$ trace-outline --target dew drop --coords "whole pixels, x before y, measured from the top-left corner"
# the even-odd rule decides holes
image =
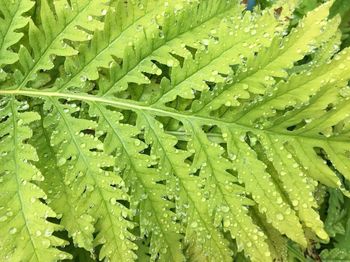
[[[228,100],[225,104],[225,106],[230,107],[231,106],[231,102],[229,101]]]
[[[224,206],[220,208],[222,209],[221,210],[226,213],[229,211],[229,207],[228,206]]]
[[[6,215],[5,216],[1,216],[0,218],[0,222],[3,222],[7,220],[8,218]]]
[[[171,67],[174,66],[174,61],[172,60],[168,60],[167,62],[167,66]]]
[[[281,197],[278,197],[276,202],[278,203],[276,204],[281,204],[283,201]]]
[[[283,214],[279,213],[276,215],[276,219],[280,221],[282,221],[284,218]]]
[[[195,220],[195,222],[192,222],[190,226],[193,228],[195,228],[199,225],[198,224]]]
[[[16,233],[17,231],[18,230],[14,227],[13,227],[9,229],[9,234],[13,234],[12,235]]]
[[[292,203],[293,206],[298,206],[299,202],[298,200],[293,200]]]
[[[66,163],[66,159],[64,158],[60,158],[57,163],[58,166],[61,166],[65,164]]]

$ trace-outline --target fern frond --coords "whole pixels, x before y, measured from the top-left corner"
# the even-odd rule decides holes
[[[40,75],[39,71],[47,71],[53,68],[56,56],[63,56],[65,57],[74,55],[78,52],[74,46],[73,42],[82,42],[90,40],[93,36],[88,32],[103,28],[103,23],[98,19],[106,14],[109,7],[107,0],[92,0],[56,1],[53,2],[53,11],[47,0],[42,0],[40,7],[40,12],[41,24],[37,25],[31,20],[29,23],[29,46],[22,45],[19,51],[19,62],[21,66],[21,73],[16,74],[16,80],[19,89],[28,87],[29,82],[35,80]]]
[[[256,208],[253,208],[251,212],[251,216],[252,216],[254,222],[259,226],[266,236],[266,241],[269,247],[270,253],[271,251],[271,257],[275,258],[277,260],[284,261],[288,261],[288,238],[280,234],[280,232],[274,228],[271,224],[267,222],[266,216],[265,216],[259,212]]]
[[[176,215],[170,209],[174,208],[173,203],[165,199],[165,187],[161,182],[167,178],[159,171],[151,167],[154,161],[153,156],[139,153],[146,148],[146,145],[136,137],[141,133],[139,127],[118,123],[124,116],[118,112],[112,111],[96,103],[91,106],[91,114],[99,116],[100,119],[98,129],[102,134],[106,134],[105,143],[105,148],[106,152],[111,153],[115,152],[116,156],[116,161],[120,169],[124,169],[124,179],[129,187],[134,188],[131,200],[131,205],[134,210],[140,209],[139,215],[141,236],[145,235],[150,237],[150,253],[155,260],[159,254],[159,259],[163,261],[183,261],[180,239],[181,239],[179,226],[176,220]]]
[[[228,129],[224,130],[224,132],[228,137],[228,152],[235,157],[235,165],[238,177],[245,186],[245,189],[250,193],[257,204],[261,213],[265,214],[269,222],[277,229],[281,232],[284,233],[291,239],[303,246],[306,246],[306,240],[304,236],[302,228],[294,211],[286,202],[283,198],[283,196],[278,187],[274,182],[270,174],[266,170],[266,166],[256,158],[258,158],[256,154],[245,141],[246,137],[246,133],[237,132],[233,132]]]
[[[261,138],[261,142],[266,152],[268,160],[273,162],[275,168],[279,175],[277,178],[280,182],[282,187],[286,188],[290,185],[294,185],[295,190],[287,192],[291,206],[296,207],[298,216],[303,223],[317,233],[320,238],[325,239],[329,238],[324,230],[324,226],[317,212],[312,208],[319,208],[313,196],[313,192],[316,190],[317,182],[311,178],[308,178],[305,174],[303,168],[300,168],[298,163],[291,155],[289,151],[285,147],[283,142],[272,140],[270,137],[266,136]],[[289,171],[289,166],[296,167]],[[305,199],[306,195],[308,197],[306,202]]]
[[[237,20],[227,18],[222,20],[219,26],[215,30],[211,30],[207,38],[201,39],[199,43],[195,43],[190,46],[197,49],[193,59],[185,60],[182,67],[177,67],[172,69],[170,85],[165,87],[163,93],[154,103],[158,106],[160,106],[174,100],[178,96],[187,99],[193,99],[196,91],[208,91],[208,83],[214,84],[230,82],[230,78],[226,78],[225,75],[229,75],[233,72],[231,66],[242,64],[243,60],[254,55],[261,47],[265,47],[270,45],[272,36],[282,30],[283,26],[279,22],[269,11],[260,16],[256,17],[248,13],[242,18],[237,16]],[[245,28],[242,30],[234,30],[238,28]],[[225,39],[225,41],[220,41],[220,39]]]
[[[288,81],[279,83],[276,91],[255,104],[246,108],[244,114],[241,114],[239,120],[242,124],[255,123],[257,119],[261,120],[266,117],[269,121],[265,121],[265,129],[270,127],[273,131],[277,132],[285,130],[290,127],[302,124],[293,131],[297,136],[302,135],[310,138],[310,146],[323,148],[334,158],[333,164],[342,163],[340,167],[343,174],[348,177],[348,170],[347,161],[343,161],[338,159],[344,157],[347,137],[346,133],[342,135],[341,131],[337,134],[329,133],[330,127],[348,119],[347,112],[349,105],[347,96],[342,97],[342,91],[346,94],[347,86],[347,80],[343,78],[343,74],[346,76],[349,67],[348,50],[344,50],[329,63],[319,67],[314,70],[305,72],[298,75],[292,75]],[[315,179],[332,186],[338,186],[338,179],[332,171],[324,164],[319,160],[314,160],[318,165],[310,165],[313,161],[306,163],[305,157],[300,157],[299,161],[303,161],[311,170],[311,174]],[[277,111],[284,110],[289,106],[293,106],[294,110],[287,112],[283,115],[278,116]],[[322,138],[331,136],[334,135],[334,141],[330,142]],[[332,147],[337,148],[338,158],[332,151]],[[310,154],[309,157],[314,156],[315,159],[319,159],[315,152]],[[328,110],[328,106],[334,103],[334,110]],[[296,96],[298,90],[303,90],[303,95]],[[320,171],[327,174],[327,176],[319,176]],[[330,119],[330,116],[338,115],[338,117]],[[296,149],[301,155],[304,154],[301,150]],[[337,70],[341,67],[341,71]],[[284,103],[287,99],[288,103]]]
[[[103,152],[103,144],[92,134],[96,131],[97,123],[91,120],[87,120],[75,118],[72,114],[79,113],[80,109],[75,103],[67,104],[61,104],[60,101],[52,97],[46,101],[45,108],[47,112],[42,116],[44,120],[44,126],[46,130],[53,130],[50,135],[50,143],[57,157],[57,164],[58,168],[65,176],[64,181],[65,185],[71,188],[74,193],[71,197],[71,201],[75,202],[75,208],[83,214],[85,213],[94,218],[94,226],[98,234],[94,240],[94,246],[103,245],[99,255],[100,260],[106,258],[115,261],[121,259],[124,261],[132,261],[134,257],[133,249],[136,247],[131,241],[135,237],[127,230],[133,227],[132,223],[126,219],[130,214],[130,210],[122,203],[129,200],[123,181],[113,167],[113,158]],[[78,242],[82,236],[91,234],[91,226],[89,223],[82,231],[75,231],[77,227],[72,227],[74,231],[68,233]],[[56,130],[67,130],[64,132],[59,132]],[[74,219],[68,223],[76,223]],[[112,216],[120,217],[120,219],[116,219]],[[89,241],[89,237],[82,241]],[[70,210],[66,209],[64,215]]]
[[[240,72],[237,72],[237,76],[230,80],[234,82],[231,86],[225,88],[218,86],[214,91],[216,96],[213,98],[212,92],[203,93],[203,97],[193,106],[193,110],[205,114],[215,111],[223,107],[238,107],[242,103],[241,100],[245,100],[256,95],[265,94],[270,86],[275,83],[274,77],[287,77],[286,69],[293,67],[294,63],[303,58],[306,54],[310,53],[313,49],[318,47],[318,43],[321,43],[329,38],[329,33],[324,33],[325,27],[325,22],[329,14],[329,10],[330,2],[315,10],[303,19],[295,29],[293,29],[289,35],[281,40],[280,37],[276,37],[269,48],[259,53],[258,57],[249,58],[246,66],[241,67]],[[337,26],[337,24],[329,25],[327,29],[332,33]],[[315,40],[320,37],[319,41]]]
[[[65,175],[57,165],[57,158],[54,150],[50,144],[50,135],[46,129],[44,128],[42,118],[40,123],[34,126],[37,131],[32,139],[32,143],[35,147],[37,149],[39,160],[36,165],[41,171],[45,179],[40,183],[40,187],[44,190],[50,200],[48,204],[60,217],[60,224],[66,229],[76,245],[93,253],[93,237],[94,229],[93,225],[95,221],[93,217],[77,207],[76,198],[76,192],[71,188],[66,186],[65,181]]]
[[[169,196],[176,199],[176,207],[182,215],[180,217],[183,221],[183,229],[186,234],[185,239],[185,243],[190,246],[196,246],[199,252],[207,256],[211,253],[217,254],[219,261],[231,261],[231,252],[228,247],[228,243],[224,238],[221,232],[215,226],[210,218],[211,211],[205,203],[202,207],[199,207],[205,198],[205,192],[198,187],[203,182],[194,176],[191,176],[190,166],[186,162],[186,158],[190,156],[189,152],[175,148],[176,143],[178,142],[176,138],[163,132],[163,124],[155,120],[148,115],[140,112],[138,116],[138,124],[145,129],[146,142],[152,144],[152,152],[159,160],[159,168],[163,169],[168,171],[165,178]]]
[[[346,249],[340,248],[336,248],[331,250],[325,250],[321,255],[322,261],[328,262],[339,261],[345,261],[350,259],[350,251]]]
[[[87,80],[96,80],[98,76],[98,68],[106,68],[115,67],[116,69],[113,74],[113,82],[104,90],[100,90],[101,94],[107,93],[111,94],[125,90],[130,82],[141,84],[146,84],[150,82],[144,73],[161,75],[162,70],[155,65],[154,61],[164,64],[178,64],[174,56],[181,56],[188,57],[192,54],[185,48],[185,44],[192,45],[194,36],[199,40],[207,37],[207,33],[202,28],[213,29],[223,17],[238,13],[237,1],[224,2],[224,1],[207,0],[199,2],[180,3],[173,1],[160,6],[158,1],[150,0],[144,0],[140,2],[128,2],[116,1],[106,18],[104,30],[96,32],[92,42],[82,47],[81,54],[76,58],[68,60],[65,65],[67,77],[56,84],[61,89],[72,87],[79,87]]]
[[[44,179],[41,173],[35,166],[31,164],[31,161],[37,161],[37,155],[34,148],[26,142],[32,135],[32,131],[28,126],[30,123],[39,119],[39,115],[33,112],[24,112],[27,108],[29,104],[17,101],[13,96],[9,99],[1,101],[0,122],[0,142],[1,146],[0,153],[0,207],[0,235],[1,233],[0,244],[1,248],[0,257],[2,261],[18,261],[22,260],[33,261],[68,259],[70,255],[59,250],[55,247],[66,245],[65,241],[51,234],[63,228],[49,221],[46,218],[55,218],[56,214],[40,200],[48,199],[46,195],[35,183]]]
[[[251,218],[249,217],[246,206],[250,206],[254,203],[246,197],[244,188],[239,185],[237,177],[232,175],[231,171],[235,171],[231,162],[224,158],[224,150],[218,144],[210,142],[198,123],[193,124],[194,123],[186,123],[188,132],[195,134],[192,139],[191,146],[193,151],[197,152],[194,157],[193,164],[193,168],[200,172],[199,176],[203,179],[207,187],[204,188],[204,195],[206,195],[210,211],[215,214],[215,223],[217,224],[222,222],[224,230],[230,232],[233,238],[236,238],[238,249],[240,251],[244,249],[246,251],[246,255],[250,256],[252,261],[258,261],[262,259],[268,260],[270,256],[270,252],[266,243],[266,237],[259,227],[255,225]],[[228,151],[230,158],[234,158],[233,152]],[[224,135],[225,139],[228,136]]]
[[[28,0],[18,0],[12,1],[0,0],[0,14],[3,16],[0,16],[0,67],[11,64],[15,63],[18,59],[18,54],[11,50],[11,47],[17,43],[23,36],[23,33],[16,32],[16,30],[20,29],[27,25],[30,18],[22,15],[31,9],[35,2]]]

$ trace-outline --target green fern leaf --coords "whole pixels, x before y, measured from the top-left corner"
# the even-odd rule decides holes
[[[97,69],[101,67],[108,68],[113,66],[117,69],[114,74],[113,83],[100,92],[109,93],[125,90],[129,82],[140,83],[149,83],[149,79],[145,78],[143,73],[160,74],[161,70],[151,61],[156,60],[160,63],[168,63],[175,64],[174,55],[189,56],[190,54],[179,41],[179,38],[190,39],[195,34],[198,39],[205,37],[204,31],[199,29],[200,27],[211,28],[217,24],[224,16],[237,13],[237,6],[234,2],[212,1],[205,1],[201,3],[192,2],[179,4],[175,1],[167,3],[160,7],[158,2],[153,0],[145,0],[140,2],[128,2],[116,1],[112,6],[112,10],[106,18],[104,30],[96,32],[92,43],[82,47],[81,54],[77,59],[68,60],[65,66],[67,78],[57,84],[62,89],[73,87],[80,87],[85,79],[96,80],[98,76]],[[120,60],[117,64],[112,57],[116,57]],[[196,17],[196,21],[190,20],[192,16]],[[225,13],[221,14],[225,9],[229,9]],[[119,22],[121,16],[124,23]],[[115,29],[113,25],[121,25]]]
[[[93,115],[98,115],[100,118],[98,130],[106,134],[105,143],[106,152],[112,152],[116,151],[116,160],[120,169],[126,168],[124,172],[124,178],[126,182],[130,187],[135,188],[131,200],[132,208],[136,209],[140,207],[140,234],[150,237],[150,253],[154,259],[160,251],[160,260],[165,261],[182,261],[183,257],[181,249],[179,226],[175,220],[175,214],[169,210],[174,207],[173,203],[163,199],[165,190],[163,185],[156,183],[165,179],[156,169],[150,167],[154,161],[151,157],[141,154],[140,151],[144,150],[146,145],[136,137],[141,131],[135,126],[118,123],[123,117],[120,113],[111,111],[96,103],[92,108]]]
[[[237,101],[247,99],[254,95],[258,95],[263,94],[267,91],[266,88],[274,84],[274,77],[287,77],[286,69],[291,68],[297,61],[301,59],[314,48],[318,48],[315,39],[321,36],[327,37],[327,33],[324,34],[324,22],[328,15],[329,3],[311,13],[303,19],[300,23],[287,37],[282,40],[273,41],[270,47],[264,51],[260,52],[258,58],[253,57],[252,62],[248,61],[247,66],[243,66],[236,79],[236,83],[233,83],[230,87],[223,89],[217,89],[217,94],[213,100],[210,93],[204,93],[202,100],[195,104],[193,110],[207,114],[218,109],[223,106],[230,107],[238,107],[241,103]],[[330,31],[338,26],[336,24],[329,28]],[[319,39],[321,44],[323,39]],[[243,109],[243,106],[238,109]]]
[[[71,188],[66,186],[64,179],[65,178],[64,174],[57,165],[57,160],[55,152],[50,143],[50,135],[44,127],[42,120],[39,124],[35,125],[36,133],[32,140],[32,143],[37,149],[39,160],[37,164],[38,167],[42,172],[44,179],[40,185],[47,195],[50,200],[49,205],[54,211],[62,217],[60,222],[68,232],[78,247],[81,247],[91,252],[93,251],[93,240],[94,226],[93,228],[94,219],[91,215],[84,213],[83,210],[77,208],[75,200],[76,200],[75,191]]]
[[[113,169],[113,159],[108,155],[103,153],[103,145],[99,140],[89,133],[90,130],[94,130],[97,125],[95,121],[75,118],[71,115],[79,110],[78,106],[74,103],[70,104],[61,104],[56,98],[46,101],[45,109],[49,112],[42,116],[44,120],[44,127],[48,130],[53,130],[50,135],[50,143],[57,157],[57,164],[58,168],[64,175],[64,183],[75,193],[70,197],[75,203],[75,208],[79,210],[82,214],[86,213],[93,218],[94,225],[98,232],[97,236],[94,240],[94,246],[103,245],[99,255],[100,259],[107,258],[113,260],[122,258],[123,261],[131,261],[134,256],[133,250],[136,246],[130,241],[135,237],[127,230],[132,228],[132,223],[124,219],[129,215],[130,211],[122,203],[122,201],[128,201],[128,196],[125,190],[123,180],[117,175],[117,170]],[[89,241],[91,238],[91,224],[89,224],[81,231],[77,231],[69,232],[76,241],[80,241],[81,234],[89,236],[82,241]],[[56,130],[67,130],[61,133]],[[121,219],[116,219],[112,216],[117,216]],[[76,223],[74,220],[68,223]],[[70,211],[65,209],[65,213]]]
[[[190,210],[189,217],[180,217],[180,219],[186,221],[186,224],[182,230],[186,232],[185,243],[188,245],[193,245],[201,249],[204,254],[209,253],[216,253],[219,260],[225,261],[229,261],[231,253],[228,247],[228,243],[223,237],[221,233],[212,223],[208,217],[211,213],[208,207],[198,207],[204,197],[204,192],[198,189],[198,184],[200,180],[190,176],[190,169],[189,165],[185,163],[185,159],[190,156],[186,151],[177,149],[174,147],[177,142],[176,138],[170,135],[164,133],[163,124],[156,121],[148,115],[140,112],[139,117],[138,125],[145,130],[145,140],[153,145],[152,152],[159,160],[161,167],[168,171],[165,178],[168,192],[171,197],[178,199],[177,206],[180,212],[185,214]]]
[[[6,101],[2,100],[0,117],[1,121],[0,144],[1,142],[0,156],[0,177],[1,181],[0,186],[0,203],[1,207],[0,212],[0,232],[1,236],[0,241],[1,251],[0,256],[2,261],[19,261],[24,260],[31,261],[56,260],[70,258],[69,254],[63,252],[54,247],[59,246],[64,246],[66,242],[52,235],[54,231],[62,229],[62,227],[47,221],[47,218],[55,218],[56,214],[48,207],[39,200],[48,198],[45,194],[35,183],[42,180],[43,176],[40,172],[30,161],[37,161],[37,156],[34,148],[24,141],[31,137],[32,132],[28,125],[32,122],[39,119],[39,115],[33,112],[24,112],[28,106],[27,102],[21,103],[12,97]]]
[[[335,248],[330,251],[326,250],[326,251],[322,253],[322,261],[329,262],[347,261],[350,260],[350,254],[349,250],[342,249],[338,248]]]
[[[29,24],[29,37],[30,49],[22,45],[19,51],[19,60],[23,73],[17,75],[18,88],[23,88],[27,86],[29,82],[35,80],[38,76],[38,72],[42,70],[46,71],[54,68],[55,56],[70,56],[78,54],[71,42],[83,42],[92,38],[91,34],[86,31],[91,30],[102,29],[103,25],[98,18],[106,14],[109,7],[107,1],[91,1],[87,0],[81,1],[54,1],[53,5],[54,9],[52,10],[47,0],[41,1],[40,10],[41,25],[39,27],[31,20]]]
[[[28,22],[30,18],[22,16],[24,13],[31,9],[34,4],[35,3],[29,0],[24,0],[8,1],[2,0],[0,3],[0,13],[4,17],[0,17],[0,67],[6,65],[15,63],[18,59],[18,56],[19,55],[9,49],[23,37],[23,33],[16,32],[16,30],[23,28]]]

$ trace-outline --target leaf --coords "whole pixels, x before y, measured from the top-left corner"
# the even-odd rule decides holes
[[[326,250],[321,254],[322,260],[322,261],[329,262],[348,261],[350,258],[350,254],[349,250],[341,249],[335,248],[337,249],[333,249],[330,251]]]
[[[112,84],[100,92],[107,93],[112,93],[116,91],[121,91],[127,88],[128,82],[143,83],[149,83],[148,79],[144,77],[143,73],[160,74],[161,70],[151,61],[156,60],[160,63],[176,63],[175,55],[191,55],[183,46],[179,47],[179,37],[192,41],[193,34],[188,31],[197,29],[198,38],[205,37],[205,31],[198,29],[202,27],[209,28],[216,25],[224,15],[236,13],[238,8],[234,2],[215,1],[193,2],[178,4],[177,2],[160,5],[158,1],[150,0],[145,0],[138,2],[129,2],[115,1],[112,5],[111,11],[106,18],[104,31],[96,31],[91,43],[82,46],[80,55],[75,59],[70,59],[65,63],[66,75],[65,79],[59,79],[58,85],[60,90],[72,87],[80,87],[87,79],[92,80],[98,79],[98,68],[106,68],[117,67]],[[192,21],[190,17],[197,17]],[[119,23],[122,17],[123,22]],[[115,60],[120,60],[117,64]]]
[[[76,118],[71,115],[80,110],[76,104],[61,104],[57,99],[53,98],[46,102],[45,107],[45,114],[41,116],[44,120],[44,128],[47,130],[54,130],[50,134],[50,144],[57,158],[57,167],[64,176],[64,185],[74,192],[71,198],[75,204],[74,209],[78,209],[77,213],[87,217],[81,218],[87,224],[82,231],[73,226],[69,233],[79,246],[92,245],[87,241],[91,241],[92,225],[97,230],[97,234],[94,240],[94,246],[102,245],[99,255],[99,259],[107,258],[113,260],[121,258],[125,261],[129,261],[133,260],[135,245],[130,241],[135,237],[127,230],[132,228],[132,223],[126,219],[129,215],[130,211],[127,207],[123,205],[123,201],[128,201],[129,197],[126,191],[124,182],[113,167],[113,158],[103,152],[103,146],[99,140],[92,135],[87,134],[86,132],[92,132],[96,129],[97,125],[94,121]],[[62,133],[56,130],[68,130]],[[64,214],[70,212],[69,210],[64,210]],[[76,223],[75,219],[68,223]],[[120,218],[114,220],[114,215]],[[80,235],[88,235],[85,238]],[[83,245],[82,241],[88,243]]]
[[[345,261],[349,259],[350,255],[349,245],[350,241],[350,214],[349,209],[350,205],[349,199],[343,197],[339,191],[340,190],[329,190],[330,197],[329,198],[328,210],[326,220],[326,228],[327,230],[333,238],[332,245],[321,251],[321,256],[324,261]]]
[[[30,123],[39,119],[39,115],[34,112],[23,112],[28,104],[17,101],[13,96],[6,101],[2,99],[0,117],[1,121],[0,144],[1,142],[0,159],[0,187],[1,191],[0,210],[0,229],[1,237],[0,241],[1,249],[1,260],[10,260],[14,261],[23,260],[42,261],[46,259],[54,260],[70,258],[69,254],[63,252],[55,247],[66,245],[65,241],[53,235],[54,232],[62,229],[61,227],[47,220],[49,218],[54,218],[58,216],[47,206],[41,201],[47,198],[46,194],[34,183],[43,180],[42,173],[29,161],[37,161],[38,158],[34,148],[25,141],[32,136],[32,131],[28,126]]]
[[[23,33],[16,32],[16,30],[20,29],[27,25],[30,18],[22,15],[33,7],[34,2],[27,0],[19,0],[9,1],[1,0],[0,3],[0,63],[0,67],[6,65],[15,63],[18,59],[18,54],[9,49],[14,45],[23,37]]]
[[[20,88],[26,87],[30,81],[32,81],[37,77],[37,73],[41,70],[46,71],[53,68],[56,56],[71,56],[78,53],[70,42],[83,42],[92,38],[91,34],[86,31],[91,30],[102,29],[103,24],[98,18],[106,15],[108,7],[108,1],[87,0],[79,1],[75,0],[69,2],[65,0],[59,1],[54,1],[52,10],[47,0],[42,0],[40,7],[40,16],[42,24],[39,28],[32,20],[29,23],[29,31],[28,33],[30,49],[22,45],[19,51],[19,60],[23,73],[17,73],[16,81]]]
[[[43,120],[35,128],[37,132],[33,138],[32,144],[37,148],[39,160],[37,164],[38,167],[42,172],[44,179],[40,185],[41,187],[46,193],[50,199],[49,206],[59,214],[61,218],[60,223],[68,232],[73,239],[77,246],[82,247],[91,252],[93,252],[93,240],[94,226],[93,228],[94,219],[92,216],[85,213],[81,209],[76,206],[75,191],[71,188],[66,186],[64,179],[65,175],[64,174],[57,165],[57,158],[54,149],[50,144],[50,135],[43,125]]]
[[[120,113],[111,111],[96,103],[92,107],[91,113],[100,117],[98,130],[106,134],[105,143],[105,149],[108,153],[117,150],[116,157],[120,169],[127,168],[124,172],[124,178],[129,187],[136,188],[131,199],[131,207],[134,209],[140,208],[139,214],[141,238],[145,235],[150,237],[150,252],[153,258],[156,258],[158,253],[160,253],[159,259],[166,261],[183,261],[183,255],[181,251],[182,246],[180,242],[179,226],[176,222],[175,214],[170,209],[174,207],[173,203],[165,199],[164,187],[160,182],[166,178],[157,170],[151,167],[154,157],[139,153],[147,146],[136,137],[140,132],[138,128],[134,126],[117,123],[123,118]]]

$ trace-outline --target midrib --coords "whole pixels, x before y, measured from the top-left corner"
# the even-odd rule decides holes
[[[18,89],[4,89],[0,91],[0,95],[19,95],[33,97],[54,97],[90,102],[100,103],[116,107],[117,108],[135,111],[139,111],[148,112],[154,115],[171,117],[180,121],[186,119],[193,122],[194,121],[201,124],[222,126],[226,126],[235,129],[243,130],[247,132],[249,131],[258,134],[264,133],[271,136],[288,137],[293,137],[296,139],[306,139],[315,141],[316,143],[320,141],[328,141],[350,143],[350,139],[333,137],[328,138],[319,136],[315,137],[308,135],[304,135],[290,133],[286,133],[273,130],[264,130],[256,128],[236,122],[231,122],[227,120],[203,116],[191,115],[186,112],[178,112],[169,108],[159,108],[141,104],[130,100],[123,100],[116,98],[110,99],[112,98],[99,97],[87,94],[41,91],[26,89],[28,90]]]

